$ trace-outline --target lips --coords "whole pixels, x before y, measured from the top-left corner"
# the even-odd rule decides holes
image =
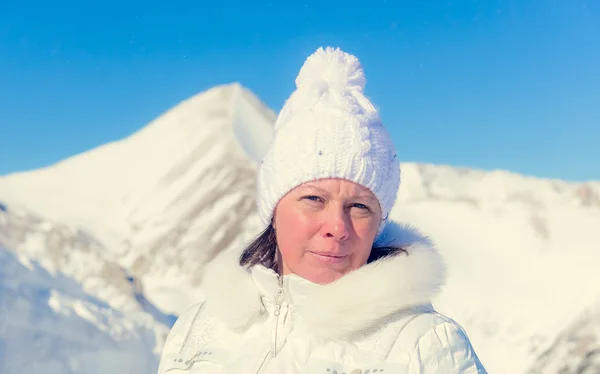
[[[346,255],[336,254],[324,252],[309,252],[313,257],[321,261],[328,263],[339,263],[345,260],[348,256],[346,253]]]

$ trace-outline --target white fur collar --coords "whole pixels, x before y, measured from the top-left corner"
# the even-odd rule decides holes
[[[356,270],[327,285],[318,285],[310,283],[309,292],[303,296],[301,308],[297,308],[300,322],[312,333],[319,337],[331,339],[344,338],[372,327],[379,321],[395,313],[429,303],[436,294],[445,281],[446,270],[441,257],[430,241],[412,228],[393,222],[388,222],[385,229],[375,242],[379,245],[390,245],[401,246],[408,250],[408,255],[402,254],[391,256],[363,266]],[[239,253],[223,252],[205,268],[202,285],[207,297],[205,306],[210,313],[234,329],[242,330],[258,319],[265,318],[266,312],[261,297],[274,300],[277,279],[273,271],[271,280],[272,286],[257,283],[251,272],[241,267],[238,262]],[[266,290],[273,289],[272,296]],[[309,282],[295,275],[305,283]]]

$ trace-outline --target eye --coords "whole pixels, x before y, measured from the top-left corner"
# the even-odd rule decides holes
[[[351,206],[354,207],[359,208],[359,209],[370,212],[371,210],[367,205],[359,203],[355,203]]]
[[[301,200],[307,200],[313,202],[321,202],[324,200],[320,197],[315,195],[309,195],[301,197]]]

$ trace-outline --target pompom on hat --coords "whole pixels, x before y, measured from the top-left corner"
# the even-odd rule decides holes
[[[391,137],[381,122],[378,112],[363,93],[366,81],[362,67],[357,57],[337,49],[328,47],[319,49],[307,58],[296,79],[296,89],[286,101],[276,121],[272,140],[259,168],[257,186],[259,216],[266,228],[271,222],[275,207],[281,198],[294,188],[306,182],[328,178],[341,178],[357,183],[371,190],[378,200],[382,211],[382,219],[378,233],[383,230],[390,211],[395,203],[400,183],[400,164]]]

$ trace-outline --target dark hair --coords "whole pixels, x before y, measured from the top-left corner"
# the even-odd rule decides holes
[[[253,240],[244,250],[239,260],[240,265],[248,268],[258,264],[262,265],[277,272],[277,266],[278,264],[276,260],[277,249],[276,232],[271,224],[266,229]],[[408,255],[407,249],[401,247],[388,245],[373,247],[367,262],[367,264],[388,256],[394,256],[403,253]]]

